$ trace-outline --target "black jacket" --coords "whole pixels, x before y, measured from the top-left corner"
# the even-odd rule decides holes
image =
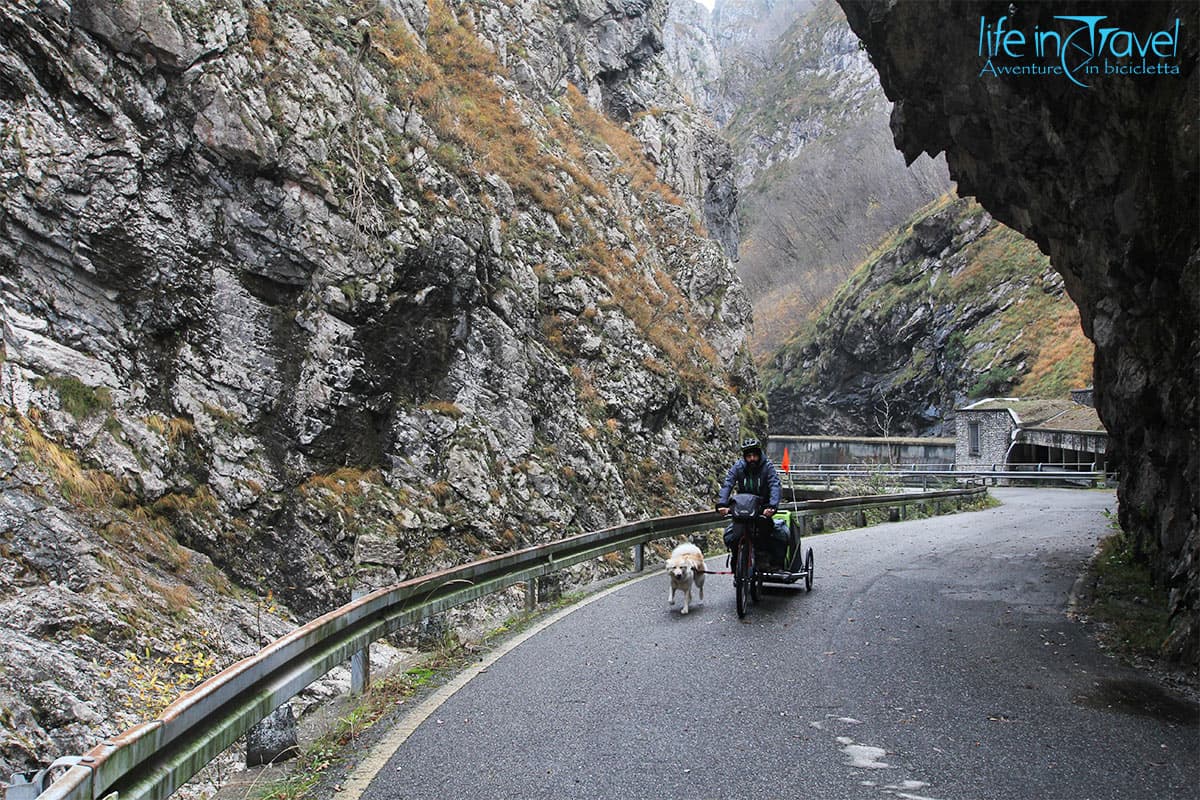
[[[764,498],[768,507],[778,508],[781,499],[782,483],[772,462],[765,458],[761,459],[759,470],[750,472],[744,459],[741,459],[732,466],[728,472],[719,495],[718,506],[727,505],[731,494],[745,492],[759,495]]]

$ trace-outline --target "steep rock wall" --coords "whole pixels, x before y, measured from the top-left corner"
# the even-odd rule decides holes
[[[0,650],[18,654],[0,674],[3,775],[88,746],[144,714],[127,653],[167,659],[190,630],[215,632],[194,647],[218,667],[256,647],[280,622],[256,624],[278,600],[303,620],[346,601],[352,586],[383,584],[506,550],[665,511],[705,507],[758,382],[744,345],[749,307],[720,243],[733,224],[729,150],[662,77],[657,61],[665,3],[539,0],[338,2],[21,0],[0,4],[0,290],[4,349],[0,381]],[[520,605],[516,589],[498,607]]]
[[[1106,6],[1072,2],[1041,5],[986,2],[876,2],[839,0],[854,30],[865,43],[894,108],[892,126],[898,146],[910,161],[922,153],[944,153],[961,193],[975,196],[996,218],[1034,239],[1050,257],[1080,311],[1084,331],[1095,344],[1095,395],[1100,415],[1112,437],[1111,458],[1120,468],[1120,521],[1169,590],[1174,626],[1168,649],[1183,660],[1200,661],[1200,500],[1197,383],[1200,366],[1200,259],[1198,217],[1198,58],[1200,54],[1200,11],[1194,3],[1152,2]],[[987,59],[980,56],[981,16],[992,26],[1004,15],[1007,29],[1071,31],[1082,23],[1056,20],[1055,15],[1108,15],[1102,24],[1137,33],[1143,40],[1180,22],[1177,50],[1167,58],[1150,57],[1150,63],[1168,62],[1178,67],[1177,75],[1082,75],[1085,89],[1061,75],[980,75]],[[1109,57],[1107,62],[1135,64],[1141,60]]]

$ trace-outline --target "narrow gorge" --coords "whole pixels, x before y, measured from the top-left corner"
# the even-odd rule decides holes
[[[994,392],[1056,393],[1091,376],[1121,478],[1119,519],[1172,597],[1171,656],[1193,664],[1200,658],[1197,383],[1200,372],[1197,92],[1200,10],[1180,1],[1121,6],[1120,24],[1150,31],[1181,17],[1178,78],[1113,76],[1084,91],[1063,81],[979,76],[978,21],[1010,3],[726,0],[712,14],[686,0],[9,0],[0,5],[0,645],[0,776],[41,766],[151,716],[182,690],[365,589],[634,519],[708,508],[739,438],[773,432],[948,434],[959,400]],[[439,619],[443,631],[486,624],[525,606],[517,586]],[[630,559],[616,555],[573,568],[577,585],[624,571]],[[1017,18],[1026,28],[1089,5],[1065,0],[1053,10],[1020,4]]]
[[[878,248],[878,256],[864,262],[816,317],[781,348],[764,368],[772,433],[865,436],[955,436],[957,408],[987,396],[1068,398],[1071,390],[1091,385],[1093,348],[1081,332],[1078,312],[1066,294],[1062,279],[1032,242],[1000,223],[973,201],[947,196],[923,209]]]

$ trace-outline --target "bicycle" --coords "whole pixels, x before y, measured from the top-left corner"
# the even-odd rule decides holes
[[[780,565],[772,564],[765,544],[758,540],[761,531],[772,523],[762,516],[764,501],[759,495],[740,493],[731,496],[729,502],[729,514],[735,534],[733,538],[734,548],[731,556],[736,608],[739,619],[744,618],[750,604],[759,602],[764,582],[791,584],[803,578],[806,591],[811,591],[814,574],[814,560],[812,548],[802,551],[801,544],[791,513],[785,511],[788,534],[788,543]],[[760,568],[760,558],[766,558],[765,568]]]

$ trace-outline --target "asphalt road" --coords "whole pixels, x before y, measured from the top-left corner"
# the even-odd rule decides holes
[[[709,575],[705,600],[686,617],[667,607],[665,575],[631,584],[573,612],[510,651],[454,694],[409,736],[362,794],[365,800],[567,798],[933,798],[940,800],[1193,798],[1200,783],[1200,737],[1196,706],[1174,706],[1157,695],[1154,686],[1099,651],[1088,628],[1065,614],[1070,590],[1107,524],[1102,510],[1115,508],[1112,494],[1098,491],[1001,489],[1002,508],[808,538],[816,559],[815,589],[774,588],[738,622],[730,576]]]

